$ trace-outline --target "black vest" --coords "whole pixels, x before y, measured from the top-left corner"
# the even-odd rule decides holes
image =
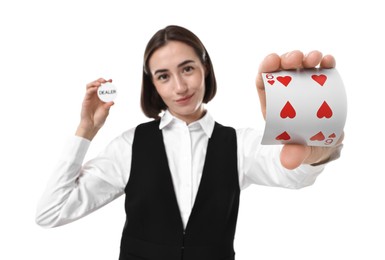
[[[159,128],[159,120],[139,125],[136,129],[132,149],[132,161],[130,177],[125,189],[126,197],[125,203],[126,221],[121,242],[120,260],[233,260],[235,255],[233,245],[238,212],[240,191],[238,178],[237,161],[237,144],[235,130],[216,123],[212,136],[209,140],[201,181],[192,211],[185,230],[181,217],[174,190],[163,140],[162,132]]]

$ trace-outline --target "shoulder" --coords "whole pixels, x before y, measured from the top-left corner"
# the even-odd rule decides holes
[[[148,129],[156,127],[159,125],[159,121],[157,120],[152,120],[154,121],[145,122],[140,124],[135,127],[132,128],[125,131],[119,136],[114,139],[119,140],[121,140],[128,141],[133,139],[135,135],[135,133],[139,131]]]
[[[236,131],[233,127],[227,126],[225,126],[217,122],[215,122],[214,128],[212,136],[213,137],[221,139],[224,141],[225,140],[229,141],[232,140],[236,142]]]
[[[144,129],[158,127],[160,122],[160,120],[153,120],[151,121],[142,123],[137,126],[136,129]]]
[[[230,126],[226,126],[219,123],[215,121],[214,129],[220,131],[226,131],[231,132],[236,131],[235,128],[234,128]]]
[[[153,120],[151,121],[142,123],[137,126],[135,130],[134,135],[146,135],[151,132],[153,132],[157,130],[159,130],[159,125],[160,121],[158,120]]]
[[[159,120],[154,120],[148,122],[142,123],[133,128],[130,129],[124,132],[114,140],[112,142],[120,143],[124,143],[126,145],[132,146],[135,140],[142,139],[150,139],[151,136],[154,136],[154,133],[157,133],[157,130],[159,130]]]
[[[149,128],[150,129],[158,128],[159,122],[160,121],[149,121],[151,122],[146,122],[138,125],[138,126],[131,128],[123,132],[110,141],[110,142],[102,153],[116,153],[116,151],[130,151],[132,146],[134,142],[135,136],[141,133],[146,138],[148,135]]]

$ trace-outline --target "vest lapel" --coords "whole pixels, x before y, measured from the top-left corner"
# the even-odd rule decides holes
[[[202,174],[197,193],[192,210],[189,217],[188,221],[186,225],[186,231],[188,228],[189,224],[196,213],[194,213],[198,210],[195,208],[199,207],[200,202],[202,199],[202,186],[205,185],[205,181],[207,173],[207,165],[208,157],[211,156],[211,145],[211,137],[208,142],[208,146]],[[179,217],[182,228],[183,226],[183,221],[180,212],[181,212],[177,201],[176,194],[173,183],[171,172],[169,166],[166,152],[163,137],[162,131],[159,131],[159,136],[161,144],[162,150],[161,148],[162,152],[161,156],[165,159],[161,159],[167,162],[167,173],[168,171],[167,181],[170,188],[173,192],[174,196],[173,202],[174,200],[175,207],[177,207],[179,213]],[[214,131],[212,137],[214,134],[215,130],[217,127],[217,123],[215,123]]]
[[[168,168],[167,169],[167,170],[161,172],[168,173],[164,176],[167,181],[168,189],[168,190],[172,191],[173,195],[173,203],[178,213],[178,217],[181,229],[183,232],[184,228],[183,221],[180,212],[181,212],[177,201],[176,194],[174,187],[171,173],[170,168],[168,162],[166,151],[164,143],[163,135],[161,130],[158,131],[158,136],[157,141],[159,142],[158,144],[161,148],[161,152],[160,156],[162,161],[166,162],[164,167]]]
[[[190,222],[194,220],[197,210],[199,213],[199,207],[203,198],[204,194],[202,194],[204,188],[206,184],[206,180],[208,177],[209,172],[207,172],[208,162],[211,156],[212,144],[212,139],[211,137],[208,142],[204,165],[203,167],[201,179],[198,188],[197,194],[194,202],[193,207],[188,220],[186,227],[186,233],[189,228],[189,226],[191,226]],[[214,136],[217,127],[217,123],[215,123],[214,130],[212,134],[212,137]]]

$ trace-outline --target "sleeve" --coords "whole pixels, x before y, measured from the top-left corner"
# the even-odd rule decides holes
[[[293,170],[288,170],[281,165],[279,157],[283,145],[261,145],[262,134],[253,129],[239,129],[237,132],[238,154],[238,168],[240,188],[244,189],[251,184],[297,189],[305,187],[313,184],[319,174],[323,171],[325,164],[315,166],[302,164],[301,166]]]
[[[76,136],[72,137],[67,144],[63,153],[49,180],[45,190],[41,198],[38,203],[36,215],[36,223],[43,227],[54,227],[63,225],[74,221],[87,215],[105,205],[123,194],[127,182],[129,177],[131,163],[132,143],[135,129],[131,129],[115,139],[95,158],[82,165],[87,151],[90,145],[90,141]]]

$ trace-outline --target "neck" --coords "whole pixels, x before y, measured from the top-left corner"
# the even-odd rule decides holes
[[[183,115],[175,114],[171,111],[169,111],[172,115],[179,119],[183,121],[188,125],[194,122],[199,120],[200,119],[206,114],[207,111],[202,105],[196,112],[190,115]]]

